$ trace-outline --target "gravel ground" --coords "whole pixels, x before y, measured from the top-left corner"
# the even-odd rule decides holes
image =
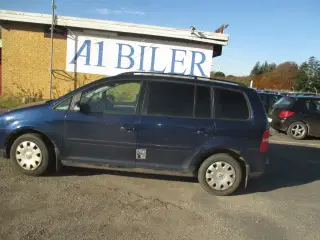
[[[249,182],[249,187],[232,197],[215,197],[207,194],[194,179],[190,178],[110,171],[75,168],[64,168],[59,174],[43,177],[30,177],[22,175],[12,170],[10,162],[0,158],[0,239],[132,239],[247,239],[320,239],[320,158],[320,149],[279,145],[272,145],[270,151],[271,163],[269,171],[264,177]]]

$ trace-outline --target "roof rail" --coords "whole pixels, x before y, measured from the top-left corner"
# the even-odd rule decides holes
[[[227,84],[240,86],[247,87],[245,84],[238,82],[226,80],[225,79],[215,78],[203,77],[191,75],[185,75],[173,73],[169,73],[151,72],[143,72],[135,71],[133,72],[127,72],[119,74],[117,75],[142,75],[161,76],[168,76],[177,77],[181,78],[198,80],[205,81],[210,81]]]

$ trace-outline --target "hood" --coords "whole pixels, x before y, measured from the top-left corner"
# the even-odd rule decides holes
[[[55,99],[51,99],[53,100],[39,101],[30,103],[22,105],[18,107],[10,109],[8,112],[15,111],[15,110],[19,110],[32,107],[36,106],[45,105],[53,101]]]

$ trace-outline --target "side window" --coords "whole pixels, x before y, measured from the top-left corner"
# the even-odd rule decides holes
[[[73,97],[69,97],[69,98],[65,100],[61,103],[57,105],[54,109],[54,110],[61,111],[67,111],[69,108],[72,98]]]
[[[306,107],[309,112],[318,113],[320,113],[320,104],[319,106],[320,101],[314,100],[307,100],[305,103]]]
[[[197,86],[196,89],[196,98],[195,113],[195,117],[198,118],[210,118],[211,116],[211,88],[209,87],[201,86]]]
[[[236,91],[229,90],[225,89],[216,88],[214,91],[214,102],[215,118],[232,119],[244,120],[249,118],[249,111],[247,102],[243,93]]]
[[[134,114],[137,105],[140,88],[140,82],[113,82],[106,84],[83,92],[81,96],[80,103],[81,108],[85,110],[88,113],[94,113],[117,114]]]
[[[194,86],[187,84],[172,83],[164,82],[150,82],[148,96],[149,98],[147,112],[148,115],[172,116],[183,117],[193,117],[194,90]]]

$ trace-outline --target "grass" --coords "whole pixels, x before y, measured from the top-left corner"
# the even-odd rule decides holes
[[[22,102],[20,98],[14,97],[0,97],[0,108],[12,108],[17,107],[23,104],[22,103]]]

